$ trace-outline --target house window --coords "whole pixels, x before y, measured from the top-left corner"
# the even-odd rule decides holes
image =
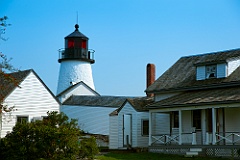
[[[208,65],[210,66],[206,66],[206,79],[212,78],[216,78],[217,76],[217,66],[215,65]]]
[[[193,127],[195,127],[195,129],[201,129],[201,110],[193,110]]]
[[[17,123],[19,123],[23,124],[28,122],[28,117],[26,116],[18,116],[17,119]]]
[[[178,111],[174,111],[173,114],[173,128],[179,128],[179,112]]]
[[[149,120],[142,120],[142,135],[149,135]]]

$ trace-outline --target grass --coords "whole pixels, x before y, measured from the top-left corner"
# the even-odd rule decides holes
[[[171,155],[156,153],[148,153],[146,152],[142,153],[138,153],[120,152],[111,152],[104,155],[102,155],[95,157],[99,160],[192,160],[190,159],[199,160],[229,160],[231,159],[224,158],[220,158],[202,157],[198,157],[188,158],[183,156],[175,155]]]

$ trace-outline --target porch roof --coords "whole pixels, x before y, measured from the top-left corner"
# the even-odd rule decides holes
[[[240,105],[240,88],[239,86],[237,87],[232,87],[215,89],[199,90],[191,91],[187,91],[171,97],[154,103],[147,106],[145,106],[149,109],[160,109],[178,107],[191,107],[195,106],[212,105],[239,103]]]

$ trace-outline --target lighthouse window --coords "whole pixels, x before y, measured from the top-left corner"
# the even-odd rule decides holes
[[[82,40],[82,43],[81,48],[86,48],[86,40]]]
[[[69,39],[68,42],[68,48],[73,48],[74,46],[74,40],[73,39]]]

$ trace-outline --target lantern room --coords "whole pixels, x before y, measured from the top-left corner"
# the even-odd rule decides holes
[[[80,32],[78,31],[79,26],[77,23],[75,26],[75,31],[69,35],[65,37],[65,49],[60,49],[59,52],[59,63],[60,63],[65,60],[75,60],[86,61],[92,63],[94,63],[95,62],[93,58],[93,56],[94,52],[88,50],[88,37],[87,37]]]

